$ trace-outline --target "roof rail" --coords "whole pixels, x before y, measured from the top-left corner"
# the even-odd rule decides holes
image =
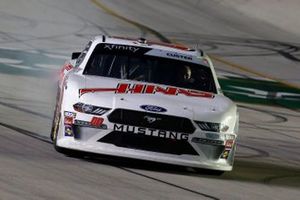
[[[141,37],[141,38],[138,39],[138,42],[142,44],[147,44],[147,40],[146,39]]]
[[[204,51],[202,49],[198,49],[198,51],[199,51],[201,56],[204,56]]]

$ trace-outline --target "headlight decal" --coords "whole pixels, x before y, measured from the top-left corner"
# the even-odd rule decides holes
[[[100,116],[104,114],[110,110],[111,110],[110,108],[94,106],[94,105],[87,104],[81,103],[80,102],[73,105],[74,110],[76,110],[76,111],[88,114],[98,115]]]
[[[206,131],[216,132],[220,132],[220,123],[207,122],[199,121],[195,121],[201,130]]]
[[[228,131],[229,130],[229,126],[225,124],[221,123],[208,122],[200,121],[195,121],[195,122],[199,127],[200,129],[204,131],[217,132],[223,132],[223,133]]]

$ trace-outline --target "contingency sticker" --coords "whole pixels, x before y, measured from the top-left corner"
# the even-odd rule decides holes
[[[73,136],[73,129],[71,125],[65,125],[65,136]]]

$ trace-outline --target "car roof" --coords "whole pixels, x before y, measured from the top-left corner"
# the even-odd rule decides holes
[[[204,55],[203,51],[201,50],[192,49],[184,45],[180,44],[168,43],[153,41],[149,41],[144,38],[131,38],[112,36],[108,36],[100,35],[102,36],[97,36],[94,38],[94,42],[97,43],[106,43],[122,45],[127,45],[141,47],[148,47],[154,49],[165,51],[170,51],[180,53],[187,55],[199,57],[203,57]]]

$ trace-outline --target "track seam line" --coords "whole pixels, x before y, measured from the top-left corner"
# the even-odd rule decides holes
[[[17,127],[7,124],[0,122],[0,126],[4,127],[11,130],[18,132],[22,134],[30,137],[47,143],[52,144],[52,140],[51,142],[48,137],[41,135],[38,134],[21,128]]]
[[[121,167],[116,167],[118,168],[133,174],[144,177],[145,178],[153,180],[157,182],[159,182],[173,187],[196,194],[210,199],[218,200],[220,199],[214,196],[203,193],[196,191],[193,190],[188,188],[177,185],[163,180],[146,175],[145,174],[134,171],[127,168]]]
[[[130,19],[123,16],[119,14],[115,11],[105,5],[97,0],[90,0],[91,2],[99,8],[104,11],[110,15],[115,17],[121,20],[122,21],[134,26],[138,27],[140,29],[150,33],[154,35],[160,39],[161,41],[165,42],[170,43],[170,40],[166,37],[157,31],[147,26]]]

